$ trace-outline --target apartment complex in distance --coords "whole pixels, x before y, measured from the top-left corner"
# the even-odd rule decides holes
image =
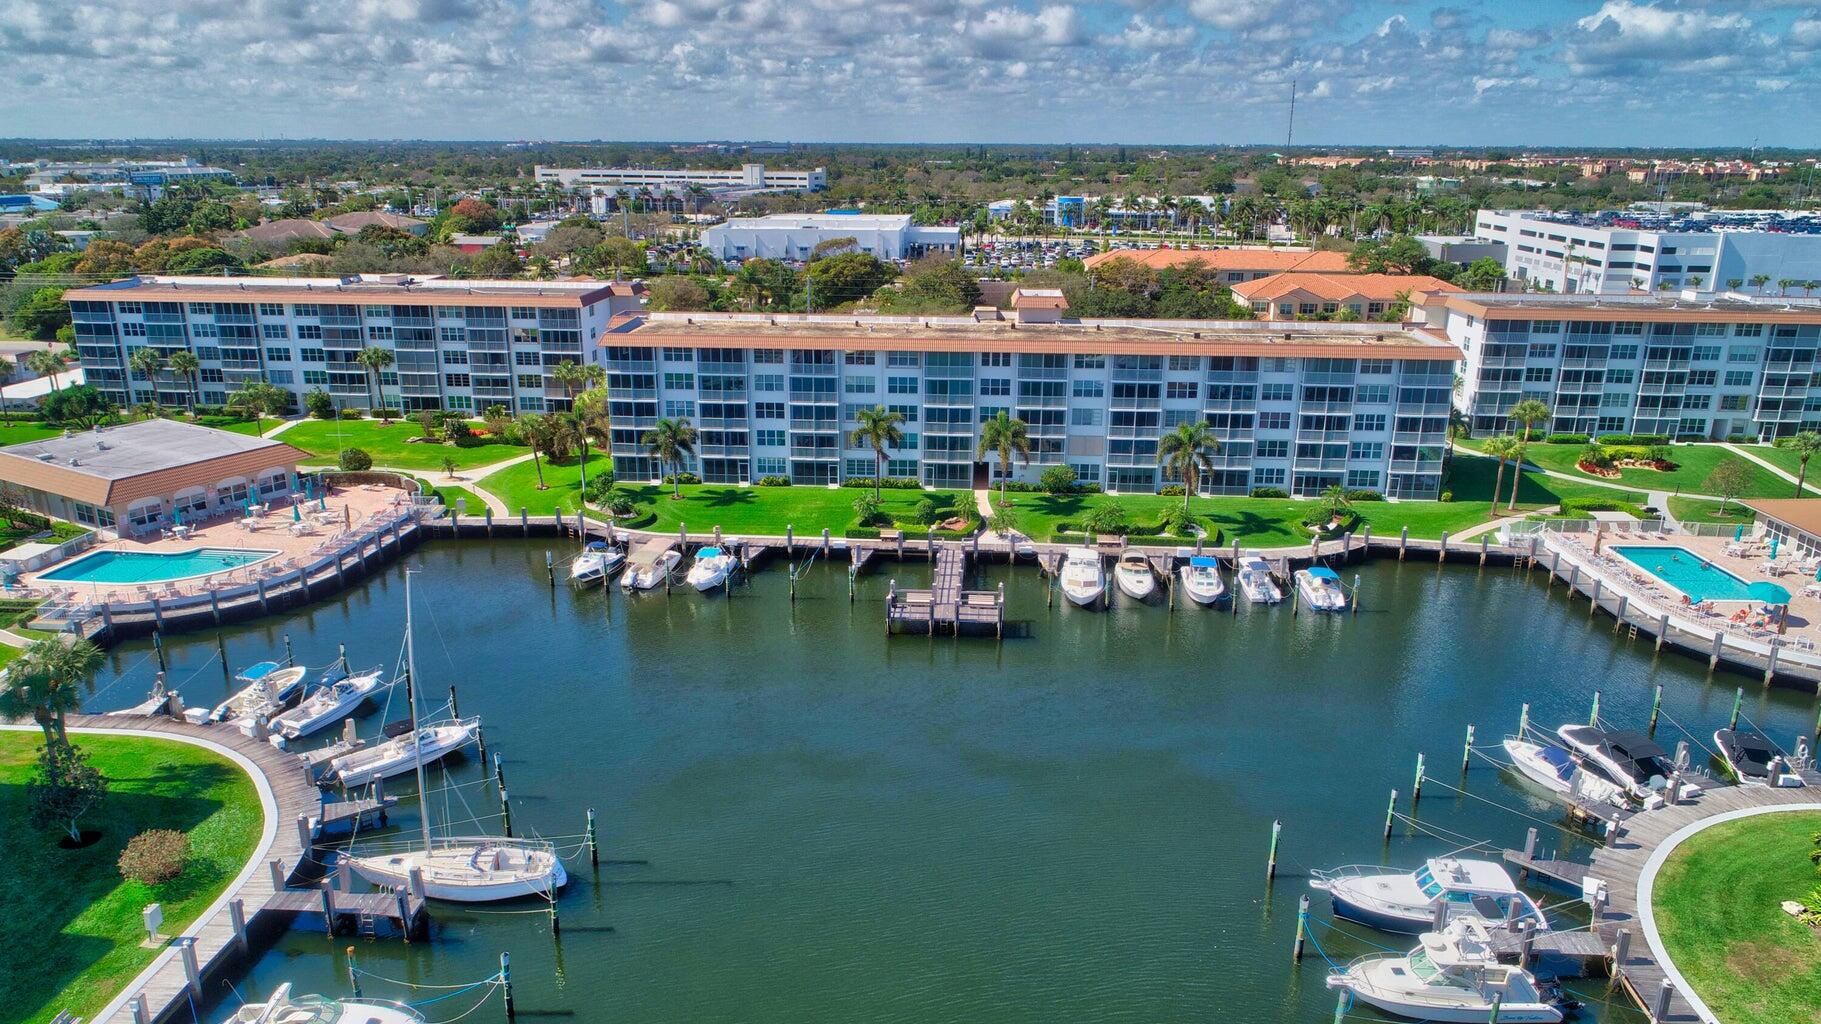
[[[1539,398],[1555,413],[1550,429],[1562,432],[1663,434],[1686,439],[1720,439],[1739,434],[1770,438],[1821,427],[1821,384],[1816,384],[1816,350],[1821,341],[1821,302],[1741,296],[1576,295],[1435,293],[1415,296],[1411,318],[1442,333],[1464,352],[1463,381],[1455,401],[1477,431],[1505,429],[1507,411],[1521,399]]]
[[[534,180],[540,183],[553,183],[567,189],[602,189],[610,193],[619,189],[676,192],[698,187],[716,195],[773,191],[813,192],[827,188],[827,169],[799,170],[769,169],[762,163],[748,163],[737,169],[577,168],[535,166]]]
[[[1010,320],[996,313],[946,317],[649,313],[621,318],[601,340],[612,407],[614,468],[623,479],[648,479],[659,473],[641,439],[658,417],[688,417],[700,430],[691,469],[710,482],[738,483],[778,475],[801,484],[823,484],[875,473],[873,452],[849,443],[859,409],[884,405],[904,415],[905,442],[891,451],[886,474],[944,487],[984,486],[998,469],[976,455],[979,424],[1003,411],[1026,423],[1033,448],[1030,466],[1014,462],[1013,477],[1033,482],[1047,465],[1068,464],[1081,479],[1123,492],[1153,492],[1166,483],[1157,463],[1158,437],[1186,421],[1205,420],[1221,441],[1213,473],[1201,481],[1205,493],[1242,494],[1267,485],[1307,496],[1335,484],[1413,498],[1437,497],[1458,349],[1436,334],[1392,325],[1062,319],[1064,299],[1039,292],[1020,297]]]
[[[66,292],[74,323],[76,350],[89,381],[122,406],[152,399],[178,407],[189,401],[189,383],[167,372],[150,381],[130,369],[133,351],[148,346],[166,355],[187,349],[200,360],[197,402],[218,406],[245,383],[264,380],[289,390],[299,402],[309,391],[322,387],[341,407],[372,408],[375,398],[368,370],[354,360],[369,345],[391,350],[396,363],[379,375],[378,388],[388,408],[479,411],[498,403],[520,413],[566,408],[570,397],[550,374],[556,364],[589,361],[593,344],[613,316],[640,308],[631,286],[613,283],[458,280],[400,275],[364,275],[347,278],[240,278],[141,276]]]
[[[1590,216],[1551,212],[1480,210],[1476,216],[1476,237],[1506,244],[1504,263],[1508,278],[1560,293],[1622,294],[1632,291],[1689,288],[1712,291],[1750,287],[1760,275],[1774,288],[1775,282],[1821,280],[1821,233],[1756,230],[1709,223],[1697,217],[1662,218],[1609,214]]]

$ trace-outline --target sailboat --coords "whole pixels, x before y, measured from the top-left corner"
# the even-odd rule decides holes
[[[404,888],[414,872],[419,873],[426,897],[455,902],[489,902],[535,895],[551,897],[568,882],[566,872],[551,843],[536,840],[488,837],[448,837],[438,840],[432,836],[427,799],[423,757],[414,758],[422,836],[419,848],[372,855],[349,855],[346,861],[354,872],[375,885]],[[410,689],[413,735],[420,731],[417,718],[416,679],[410,596],[410,572],[405,573],[407,685]]]

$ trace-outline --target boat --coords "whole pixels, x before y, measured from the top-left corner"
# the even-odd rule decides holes
[[[569,570],[571,582],[580,585],[601,581],[610,576],[624,563],[625,555],[624,550],[609,546],[605,541],[595,540],[588,543],[584,549],[572,559]]]
[[[1531,898],[1518,889],[1503,866],[1497,862],[1443,857],[1432,858],[1413,872],[1389,872],[1381,866],[1356,866],[1313,872],[1312,888],[1329,893],[1335,916],[1389,932],[1417,934],[1435,927],[1440,912],[1442,924],[1462,916],[1501,922],[1513,918],[1531,921],[1538,931],[1549,930],[1547,918]]]
[[[405,630],[406,677],[413,731],[404,741],[405,770],[416,772],[421,843],[403,850],[396,848],[373,854],[347,853],[345,862],[351,870],[372,884],[400,889],[412,883],[414,874],[420,880],[426,898],[465,903],[492,902],[536,895],[554,900],[556,891],[566,885],[567,875],[553,844],[546,841],[482,836],[437,838],[433,836],[424,767],[431,757],[410,755],[420,737],[450,729],[466,733],[463,744],[479,726],[478,719],[427,729],[417,720],[416,683],[420,677],[415,664],[411,612],[410,573],[406,574],[405,590],[406,615]],[[358,751],[345,757],[356,760],[371,751]],[[378,750],[401,742],[395,739]]]
[[[1520,966],[1500,964],[1485,922],[1462,917],[1449,923],[1442,931],[1422,934],[1420,944],[1405,954],[1374,954],[1362,957],[1327,978],[1328,987],[1348,990],[1355,998],[1389,1014],[1413,1020],[1478,1024],[1493,1020],[1506,1024],[1554,1024],[1563,1020],[1565,1011],[1542,993],[1534,976]]]
[[[1189,564],[1178,570],[1183,591],[1198,604],[1209,605],[1219,600],[1225,592],[1225,585],[1220,575],[1218,559],[1208,556],[1197,556],[1190,557]]]
[[[1568,724],[1557,728],[1557,736],[1580,763],[1622,787],[1632,798],[1647,802],[1663,793],[1676,769],[1666,751],[1645,735],[1634,730],[1605,730],[1595,726]],[[1700,788],[1696,784],[1683,780],[1681,791],[1685,795]]]
[[[1556,795],[1593,803],[1605,803],[1621,809],[1630,806],[1626,790],[1607,779],[1582,767],[1567,750],[1552,744],[1539,744],[1516,738],[1507,738],[1502,744],[1515,769],[1526,778]]]
[[[277,714],[300,690],[308,670],[303,666],[281,667],[275,662],[261,662],[241,672],[235,679],[247,685],[206,713],[206,721],[221,722],[236,718],[249,719]]]
[[[332,760],[323,782],[348,787],[364,785],[377,779],[390,778],[412,772],[424,764],[432,763],[473,741],[480,724],[478,717],[450,723],[415,728],[383,743],[345,754]]]
[[[317,687],[295,707],[279,715],[270,722],[276,746],[283,740],[293,740],[309,735],[351,714],[367,699],[385,688],[388,684],[381,669],[373,670],[337,680],[326,686]]]
[[[1155,576],[1145,555],[1141,552],[1128,550],[1120,555],[1114,570],[1114,580],[1120,591],[1133,599],[1143,601],[1154,593],[1156,584]]]
[[[701,548],[696,555],[695,561],[686,575],[686,581],[699,592],[706,592],[726,581],[738,564],[736,557],[727,550],[717,546]]]
[[[1099,600],[1105,591],[1106,582],[1101,556],[1095,549],[1084,547],[1075,547],[1066,551],[1060,574],[1060,587],[1067,599],[1078,606],[1089,607]]]
[[[663,583],[681,561],[683,556],[675,550],[665,550],[658,555],[655,560],[641,563],[629,561],[621,579],[621,587],[626,591],[652,589]]]
[[[1294,579],[1302,601],[1312,609],[1320,611],[1344,611],[1348,605],[1348,599],[1337,574],[1332,570],[1322,566],[1313,566],[1294,573]]]
[[[279,985],[264,1003],[243,1003],[229,1020],[234,1024],[422,1024],[426,1019],[419,1011],[403,1003],[365,998],[333,998],[314,995],[292,996],[290,982]]]
[[[1281,602],[1284,595],[1275,581],[1270,564],[1263,557],[1256,555],[1247,555],[1239,558],[1236,574],[1236,582],[1249,601],[1254,603],[1273,604]]]
[[[1800,774],[1787,771],[1788,761],[1768,738],[1756,731],[1735,729],[1716,730],[1713,737],[1721,759],[1741,784],[1750,785],[1803,786]],[[1772,780],[1772,761],[1776,761],[1776,774]]]

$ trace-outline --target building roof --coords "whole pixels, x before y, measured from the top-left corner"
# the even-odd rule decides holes
[[[298,218],[286,218],[267,222],[244,230],[230,233],[230,237],[241,238],[257,244],[275,244],[301,239],[331,239],[337,234],[336,230],[324,222]]]
[[[1742,499],[1741,503],[1750,508],[1762,517],[1775,520],[1786,525],[1799,532],[1821,539],[1821,501],[1803,498],[1785,498],[1781,499]]]
[[[0,479],[102,506],[160,493],[161,477],[171,471],[206,466],[225,476],[251,474],[259,469],[291,464],[309,457],[306,453],[281,441],[165,419],[151,419],[0,448]]]
[[[1367,274],[1334,274],[1287,272],[1247,282],[1235,283],[1231,289],[1234,295],[1246,301],[1268,301],[1301,292],[1332,301],[1343,301],[1358,298],[1374,301],[1393,301],[1402,293],[1442,294],[1462,291],[1455,286],[1429,275]]]
[[[1435,305],[1487,319],[1565,319],[1598,321],[1749,322],[1801,324],[1821,324],[1821,299],[1777,296],[1750,296],[1733,293],[1706,294],[1694,299],[1680,295],[1579,293],[1573,294],[1516,292],[1432,294],[1423,291],[1412,296],[1413,305]]]
[[[756,217],[731,219],[710,229],[761,230],[793,229],[816,230],[896,231],[912,227],[909,214],[838,214],[816,213],[776,213]]]
[[[1013,309],[1052,309],[1065,310],[1069,308],[1069,302],[1060,288],[1017,288],[1012,294],[1010,304]]]
[[[258,302],[432,304],[572,308],[595,304],[616,293],[611,283],[595,281],[540,281],[465,279],[396,274],[369,274],[335,278],[238,278],[143,275],[65,292],[66,301],[167,301]]]
[[[357,233],[365,227],[380,226],[415,233],[428,227],[426,221],[382,211],[360,211],[341,214],[327,218],[323,222],[335,230],[346,233]]]
[[[494,234],[458,234],[449,236],[449,244],[456,246],[472,246],[489,247],[503,241],[503,236]]]
[[[1347,273],[1349,268],[1345,254],[1331,251],[1301,252],[1266,249],[1191,249],[1160,248],[1144,250],[1115,250],[1088,256],[1083,263],[1090,269],[1115,259],[1126,259],[1154,269],[1180,266],[1197,261],[1209,270],[1245,270],[1281,273],[1296,270],[1330,273]]]

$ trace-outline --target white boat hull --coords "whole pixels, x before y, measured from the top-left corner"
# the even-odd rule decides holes
[[[214,708],[207,716],[207,721],[222,722],[235,718],[250,718],[275,715],[303,684],[307,669],[299,666],[277,670],[250,683]]]
[[[1328,980],[1331,987],[1348,989],[1356,999],[1392,1015],[1416,1021],[1456,1024],[1484,1024],[1491,1019],[1490,1003],[1464,1001],[1455,1006],[1425,1000],[1420,1001],[1397,998],[1378,991],[1367,983],[1354,979],[1351,969],[1348,974],[1333,976]],[[1556,1024],[1563,1020],[1563,1012],[1555,1007],[1535,1003],[1510,1005],[1501,1004],[1498,1019],[1501,1024]]]
[[[1155,592],[1155,580],[1153,574],[1147,569],[1142,571],[1122,569],[1115,571],[1115,580],[1120,591],[1127,596],[1136,600],[1145,600]]]
[[[1347,599],[1338,589],[1315,582],[1312,578],[1297,573],[1297,587],[1303,603],[1314,610],[1332,612],[1344,611],[1347,606]]]
[[[620,579],[623,590],[650,590],[660,585],[670,574],[681,561],[681,555],[673,551],[665,553],[654,565],[629,567]]]
[[[1098,602],[1104,592],[1104,585],[1096,586],[1078,586],[1065,583],[1062,587],[1065,597],[1073,604],[1083,607],[1092,607]]]
[[[733,560],[729,559],[724,562],[715,562],[707,564],[699,563],[692,567],[686,577],[686,582],[699,592],[705,592],[723,584],[731,574],[733,567]]]
[[[1217,575],[1200,575],[1193,573],[1190,568],[1184,567],[1178,571],[1183,591],[1197,604],[1210,605],[1218,601],[1225,593],[1225,585]]]
[[[1620,788],[1579,768],[1573,780],[1565,780],[1541,757],[1539,745],[1513,739],[1503,741],[1503,746],[1515,769],[1530,782],[1562,798],[1577,798],[1595,803],[1607,803],[1617,807],[1626,807],[1625,794]]]
[[[383,855],[349,857],[350,868],[373,885],[402,889],[408,885],[413,867],[419,871],[426,897],[449,902],[480,903],[548,895],[564,887],[568,879],[563,864],[548,847],[532,846],[510,839],[476,838],[451,840],[432,851],[415,850]]]
[[[424,738],[413,756],[412,733],[377,746],[345,755],[331,762],[331,770],[325,780],[347,787],[356,787],[380,779],[395,777],[415,771],[420,757],[426,766],[453,752],[472,740],[479,725],[479,719],[467,719],[460,723],[423,729]]]
[[[307,698],[296,707],[280,715],[271,722],[272,732],[287,740],[300,739],[328,726],[354,712],[368,699],[385,688],[387,684],[381,671],[375,670],[342,681]]]
[[[611,575],[624,563],[624,554],[616,550],[607,552],[586,552],[572,560],[569,573],[572,584],[583,585],[598,582]]]

